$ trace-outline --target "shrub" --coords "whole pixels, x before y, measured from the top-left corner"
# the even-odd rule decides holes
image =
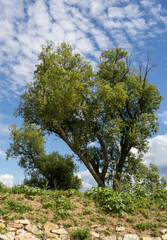
[[[72,238],[73,236],[74,240],[85,240],[89,239],[90,234],[90,230],[88,229],[79,229],[79,228],[72,233]]]

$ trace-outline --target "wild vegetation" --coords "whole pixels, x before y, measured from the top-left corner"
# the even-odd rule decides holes
[[[125,192],[116,191],[108,187],[102,188],[93,188],[83,193],[73,190],[59,191],[61,190],[47,190],[21,185],[15,186],[11,189],[6,187],[2,184],[0,184],[0,218],[7,221],[24,218],[28,219],[34,223],[44,223],[50,221],[63,224],[65,228],[72,231],[71,233],[74,239],[87,239],[90,233],[90,230],[93,225],[97,225],[100,232],[105,236],[112,234],[115,234],[115,228],[118,226],[126,226],[126,233],[136,233],[140,236],[150,235],[155,237],[160,235],[159,230],[166,227],[167,211],[167,190],[161,189],[157,189],[152,193],[140,184]]]

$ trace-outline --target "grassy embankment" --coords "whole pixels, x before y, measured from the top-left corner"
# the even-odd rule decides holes
[[[159,230],[167,227],[167,190],[158,189],[152,194],[148,192],[145,188],[140,185],[134,188],[129,192],[115,192],[110,188],[95,188],[84,193],[81,193],[75,190],[59,191],[42,190],[38,188],[29,187],[24,185],[14,187],[10,189],[0,184],[0,218],[8,222],[18,219],[27,219],[34,223],[41,223],[43,224],[48,221],[63,224],[66,229],[73,229],[73,235],[77,235],[78,231],[85,236],[88,236],[88,234],[93,225],[97,225],[98,230],[104,236],[116,234],[115,230],[117,226],[125,226],[127,235],[136,233],[140,236],[145,236],[149,235],[154,237],[159,236]],[[0,229],[0,233],[4,233],[4,229]]]

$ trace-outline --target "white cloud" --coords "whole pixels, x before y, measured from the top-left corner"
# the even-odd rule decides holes
[[[2,122],[6,120],[4,119],[7,119],[7,116],[3,114],[0,114],[0,135],[3,135],[4,136],[9,134],[9,130],[8,127],[9,127],[6,123]]]
[[[165,111],[161,114],[158,114],[159,117],[161,117],[164,124],[167,125],[167,111]]]
[[[154,0],[141,0],[140,3],[141,4],[145,7],[148,8],[152,7],[154,3]]]
[[[88,170],[84,170],[86,171],[81,171],[75,174],[78,176],[78,177],[82,179],[82,189],[80,190],[85,191],[93,187],[93,186],[97,186],[97,183],[96,182]]]
[[[167,133],[163,135],[159,135],[149,140],[149,143],[150,147],[148,153],[144,155],[144,161],[147,163],[155,163],[158,167],[162,167],[167,165]]]
[[[0,135],[8,135],[9,133],[8,125],[0,122]]]
[[[100,51],[112,46],[116,43],[120,46],[132,50],[137,45],[141,47],[145,47],[143,39],[147,34],[147,38],[157,37],[164,32],[163,26],[159,29],[158,23],[162,23],[166,24],[167,21],[161,5],[149,0],[142,0],[139,5],[138,1],[120,0],[114,0],[110,1],[104,0],[83,0],[79,1],[73,0],[69,1],[65,0],[60,1],[48,0],[50,1],[42,0],[29,1],[19,0],[19,4],[17,0],[0,1],[0,40],[1,44],[0,63],[0,70],[6,77],[8,85],[3,78],[1,82],[1,95],[10,97],[9,91],[13,91],[17,94],[21,86],[33,79],[33,75],[34,67],[37,62],[37,54],[40,50],[40,46],[51,40],[56,42],[69,41],[79,51],[84,55],[92,56],[96,59],[100,49]]]
[[[1,148],[0,151],[0,158],[4,158],[2,159],[6,158],[6,154]]]
[[[5,174],[6,175],[1,175],[0,178],[0,182],[2,182],[5,186],[9,187],[13,187],[13,175]]]

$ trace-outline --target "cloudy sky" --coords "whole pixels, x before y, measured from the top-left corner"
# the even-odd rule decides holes
[[[147,48],[149,49],[151,64],[159,64],[152,71],[149,76],[149,80],[153,83],[157,85],[164,98],[158,113],[160,125],[159,133],[150,140],[150,149],[144,158],[148,162],[154,162],[159,166],[161,173],[167,176],[167,80],[167,0],[128,0],[59,0],[0,0],[0,102],[0,181],[2,181],[10,186],[14,183],[18,183],[22,181],[24,177],[23,171],[17,165],[17,160],[12,159],[5,161],[5,152],[10,143],[8,127],[12,122],[20,126],[22,119],[15,119],[13,115],[14,108],[18,107],[19,97],[22,91],[22,86],[33,80],[33,75],[34,67],[37,62],[37,55],[40,51],[41,44],[45,44],[51,40],[58,44],[64,41],[68,41],[74,48],[92,62],[92,66],[97,63],[100,52],[113,46],[117,45],[127,49],[133,53],[134,64],[140,61],[145,62],[146,58]],[[59,150],[61,154],[69,153],[69,149],[61,142],[51,140],[46,147],[53,150]],[[94,183],[84,166],[80,166],[79,175],[84,178],[84,187],[91,187]]]

